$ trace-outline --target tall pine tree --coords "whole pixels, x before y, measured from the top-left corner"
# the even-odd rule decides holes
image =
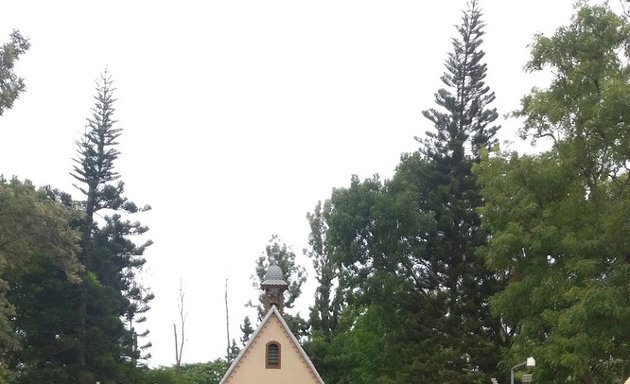
[[[65,383],[124,382],[133,383],[138,359],[143,357],[141,350],[148,344],[138,341],[148,333],[138,330],[153,294],[142,287],[137,278],[137,273],[144,263],[143,252],[150,242],[138,245],[132,238],[146,232],[147,228],[128,219],[132,214],[149,208],[139,208],[124,196],[124,186],[113,166],[119,154],[115,146],[122,130],[115,128],[113,88],[109,75],[105,72],[97,86],[96,101],[84,136],[78,143],[76,165],[72,174],[78,182],[77,187],[85,196],[84,200],[73,202],[68,195],[49,189],[48,196],[56,202],[81,211],[70,224],[75,227],[80,235],[78,258],[83,267],[79,274],[80,282],[69,281],[61,269],[56,267],[45,254],[37,254],[19,271],[12,276],[15,286],[11,293],[18,314],[15,323],[26,346],[15,358],[14,364],[18,373],[16,381],[23,384],[45,382]]]
[[[485,52],[481,49],[484,24],[477,0],[471,0],[468,4],[468,9],[464,12],[461,25],[456,27],[460,37],[452,39],[453,51],[449,53],[445,63],[446,71],[441,78],[445,88],[440,89],[435,95],[435,101],[440,109],[431,108],[422,114],[433,123],[436,130],[427,132],[428,140],[424,140],[426,153],[433,159],[440,160],[447,158],[461,162],[471,155],[478,160],[480,148],[489,148],[496,143],[495,135],[500,127],[493,124],[498,116],[496,108],[488,108],[495,99],[495,95],[485,83],[487,66],[483,60]]]
[[[485,244],[488,234],[482,227],[476,209],[483,204],[471,168],[478,161],[482,150],[492,147],[496,142],[495,135],[500,126],[494,124],[499,114],[490,105],[496,96],[485,83],[487,67],[483,60],[485,53],[481,48],[484,32],[481,10],[476,0],[471,0],[457,29],[459,37],[452,39],[452,49],[445,63],[446,71],[441,79],[445,86],[434,95],[437,107],[423,112],[424,116],[434,124],[434,130],[428,132],[421,151],[427,163],[408,157],[399,168],[397,177],[402,177],[417,163],[416,178],[420,184],[418,204],[421,210],[433,214],[435,227],[424,237],[421,250],[414,255],[420,268],[427,271],[427,287],[431,293],[426,308],[431,308],[431,313],[418,313],[417,327],[426,328],[428,323],[440,335],[431,345],[434,364],[420,368],[434,373],[435,382],[478,380],[482,382],[489,379],[488,375],[496,372],[500,348],[506,342],[504,330],[499,321],[493,318],[489,310],[488,298],[499,289],[499,282],[476,254],[476,248]],[[434,317],[430,322],[426,317]],[[418,366],[425,364],[419,361]]]
[[[75,359],[78,383],[90,383],[94,380],[125,377],[122,367],[141,358],[138,338],[146,334],[137,332],[134,324],[142,321],[152,295],[137,282],[136,275],[145,262],[143,254],[150,241],[138,245],[132,240],[133,236],[141,235],[149,229],[136,221],[132,222],[125,217],[151,207],[139,208],[124,196],[124,185],[113,165],[119,154],[116,145],[122,130],[115,127],[113,87],[110,75],[105,71],[97,85],[96,103],[88,120],[88,128],[83,138],[77,142],[77,155],[72,176],[79,182],[76,186],[86,198],[80,204],[86,213],[81,228],[81,260],[86,269],[80,291],[80,301],[78,311],[78,340]],[[127,326],[122,322],[125,318]]]
[[[333,263],[340,263],[347,275],[344,300],[347,304],[340,318],[339,330],[323,348],[321,339],[313,338],[308,348],[316,352],[315,362],[331,382],[362,382],[405,383],[417,380],[439,383],[462,382],[484,383],[496,374],[502,343],[506,342],[501,324],[489,311],[488,299],[501,286],[474,251],[486,242],[487,235],[475,210],[483,203],[470,168],[478,161],[483,149],[493,146],[498,126],[493,123],[499,115],[490,105],[495,97],[485,83],[486,69],[481,48],[484,26],[481,12],[476,1],[471,1],[457,29],[459,36],[452,40],[453,48],[446,61],[446,71],[442,78],[445,87],[436,93],[436,107],[423,113],[435,126],[417,153],[404,155],[393,179],[382,182],[376,177],[362,181],[354,176],[350,188],[335,190],[326,205],[325,223],[317,212],[310,216],[313,234],[312,245],[316,263],[325,260],[318,253],[331,254]],[[320,294],[328,287],[321,285]]]

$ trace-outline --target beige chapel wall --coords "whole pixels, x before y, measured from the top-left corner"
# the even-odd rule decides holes
[[[265,326],[257,336],[225,383],[230,384],[316,384],[319,382],[313,377],[308,366],[276,317],[272,315]],[[275,341],[281,343],[281,369],[265,369],[265,352],[266,344],[271,341]]]

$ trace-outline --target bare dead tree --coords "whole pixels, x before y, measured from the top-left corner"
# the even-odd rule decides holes
[[[180,278],[179,296],[178,301],[178,308],[180,324],[179,339],[178,338],[178,334],[177,325],[173,323],[174,338],[175,342],[175,347],[176,367],[178,370],[181,366],[182,355],[185,342],[185,324],[188,313],[184,310],[184,301],[185,293],[183,289],[183,284]]]
[[[226,277],[225,284],[225,302],[226,320],[227,340],[226,352],[226,356],[230,356],[230,342],[229,323],[229,319],[228,298],[228,277]]]

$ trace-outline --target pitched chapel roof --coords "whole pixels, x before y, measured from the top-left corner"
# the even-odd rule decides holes
[[[272,316],[275,316],[278,320],[303,359],[316,380],[320,384],[325,384],[308,356],[288,326],[275,306],[272,306],[254,333],[253,333],[248,342],[232,363],[223,377],[219,384],[225,384],[238,365],[241,360],[245,355],[247,351],[265,326]]]

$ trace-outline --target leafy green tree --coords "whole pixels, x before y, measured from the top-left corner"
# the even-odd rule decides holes
[[[319,358],[323,357],[323,361],[313,360],[314,364],[321,366],[323,370],[317,369],[327,383],[389,383],[402,382],[407,373],[396,360],[405,357],[400,355],[392,347],[391,338],[385,337],[393,328],[398,328],[398,324],[390,323],[397,318],[381,312],[385,309],[377,304],[373,306],[364,307],[350,306],[341,315],[339,328],[332,339],[327,343],[322,345],[319,339],[309,343],[309,349],[316,351],[320,348],[326,348],[325,353],[316,353],[314,357]]]
[[[239,346],[236,343],[235,339],[232,339],[226,354],[226,361],[230,364],[234,361],[240,352],[241,350]]]
[[[259,288],[269,267],[272,263],[276,264],[282,269],[288,288],[285,294],[285,300],[284,304],[285,308],[292,308],[296,299],[301,295],[301,288],[306,279],[306,273],[304,268],[296,263],[296,255],[286,244],[281,242],[277,235],[273,235],[265,249],[265,253],[259,257],[256,263],[256,274],[255,287]],[[259,304],[259,313],[262,313],[262,304]],[[262,293],[260,299],[260,303],[262,303]]]
[[[225,360],[219,359],[207,363],[191,364],[183,367],[181,374],[187,384],[218,384],[227,371],[229,365]]]
[[[17,76],[14,72],[15,62],[19,60],[20,56],[26,52],[30,47],[30,42],[21,35],[19,31],[15,30],[10,34],[10,41],[4,44],[0,48],[0,116],[2,116],[5,110],[11,108],[14,102],[25,89],[25,84],[22,78]]]
[[[143,378],[139,383],[154,384],[218,384],[226,372],[229,366],[227,362],[222,359],[218,359],[205,363],[198,363],[182,365],[181,367],[161,367],[144,371]]]
[[[401,239],[406,231],[415,232],[417,210],[411,209],[415,203],[413,194],[391,195],[377,176],[361,181],[354,175],[349,188],[335,189],[331,197],[325,204],[327,214],[322,215],[326,223],[326,249],[342,276],[344,306],[335,330],[327,336],[314,328],[306,347],[317,368],[327,382],[389,382],[396,377],[406,377],[405,365],[411,356],[397,353],[403,343],[402,306],[412,288],[412,279],[407,275],[409,245]]]
[[[178,379],[177,384],[218,384],[226,372],[229,366],[228,362],[222,359],[217,359],[206,363],[201,363],[189,364],[182,366],[180,370],[177,373]]]
[[[309,248],[303,251],[312,261],[317,285],[314,302],[310,309],[309,324],[309,336],[303,346],[320,373],[327,380],[331,379],[332,372],[338,368],[333,361],[334,357],[331,346],[333,340],[339,330],[339,323],[344,304],[344,281],[342,264],[333,259],[326,236],[329,229],[328,222],[332,208],[328,200],[323,206],[320,200],[312,213],[308,213],[307,217],[311,230],[309,237]]]
[[[330,215],[331,206],[327,203],[323,208],[320,200],[312,213],[308,213],[307,217],[311,230],[309,237],[309,249],[304,252],[312,259],[317,285],[314,304],[310,309],[309,323],[312,333],[320,333],[324,336],[330,336],[337,328],[342,307],[343,295],[343,284],[340,264],[333,260],[326,243],[326,234],[328,227],[325,219]]]
[[[72,382],[72,372],[64,367],[65,362],[70,361],[74,358],[73,353],[76,343],[77,318],[67,309],[76,307],[80,304],[77,295],[77,284],[68,282],[62,270],[41,254],[36,254],[21,268],[8,275],[8,280],[11,284],[11,289],[8,293],[8,297],[15,306],[15,316],[13,324],[22,347],[10,356],[10,366],[17,376],[14,382],[26,384],[44,382],[54,382],[67,383]]]
[[[270,265],[273,263],[277,264],[283,271],[285,280],[289,286],[285,292],[285,300],[284,302],[285,312],[283,316],[288,325],[297,338],[301,338],[305,335],[308,329],[307,321],[298,315],[289,314],[286,310],[292,308],[296,299],[301,295],[301,288],[306,279],[306,272],[303,266],[296,263],[296,255],[286,244],[281,242],[277,235],[273,235],[265,249],[265,253],[260,256],[256,262],[256,275],[254,278],[254,287],[259,288]],[[264,296],[261,292],[257,305],[249,304],[257,309],[259,321],[264,317],[263,300]]]
[[[243,335],[240,339],[242,347],[243,346],[245,346],[248,342],[250,338],[250,337],[255,331],[252,326],[249,316],[246,316],[244,319],[243,324],[239,326]]]
[[[538,156],[523,156],[501,153],[490,156],[478,166],[477,172],[486,202],[481,212],[487,225],[493,233],[490,243],[480,251],[489,264],[509,280],[507,287],[492,299],[492,308],[516,330],[513,345],[504,360],[507,367],[531,354],[537,358],[536,380],[542,383],[562,382],[577,383],[622,382],[630,370],[628,345],[630,332],[630,258],[629,237],[630,198],[628,170],[630,147],[627,125],[630,117],[630,72],[627,47],[630,40],[630,26],[625,19],[614,14],[607,5],[595,6],[580,5],[570,25],[561,27],[550,37],[541,35],[536,37],[528,67],[531,71],[552,70],[554,78],[547,88],[535,88],[523,101],[519,115],[524,118],[523,135],[535,139],[550,137],[554,148]]]
[[[157,368],[151,369],[146,370],[143,374],[143,383],[152,384],[181,384],[182,380],[178,376],[178,372],[175,368],[171,367],[161,367]]]
[[[42,307],[35,305],[31,306],[27,305],[20,294],[22,287],[29,284],[17,277],[23,275],[30,277],[32,263],[47,263],[48,273],[55,274],[66,284],[77,284],[82,268],[77,259],[79,238],[79,234],[70,227],[72,222],[80,218],[80,214],[74,209],[67,207],[51,198],[45,189],[36,190],[30,182],[22,182],[14,178],[9,182],[0,176],[0,309],[0,382],[9,381],[9,367],[15,373],[15,358],[25,350],[30,350],[30,334],[26,334],[22,325],[24,321],[28,321],[29,311],[43,311]]]

